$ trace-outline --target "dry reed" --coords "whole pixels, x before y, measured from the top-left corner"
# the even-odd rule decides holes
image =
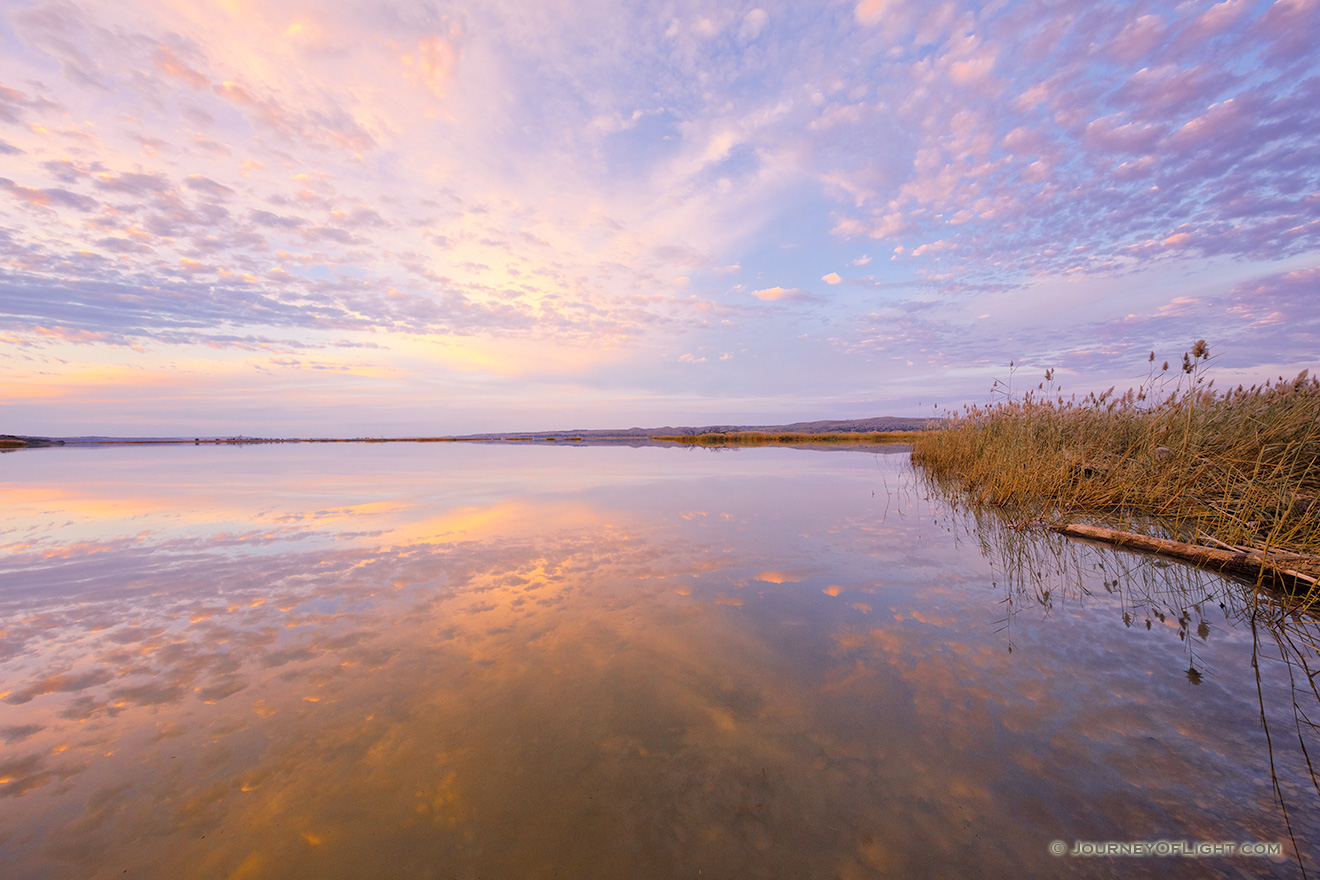
[[[1147,381],[1120,396],[1110,391],[1067,400],[1052,387],[1053,371],[1031,393],[964,410],[942,428],[923,433],[914,440],[913,458],[941,487],[954,488],[970,501],[1011,508],[1022,518],[1055,523],[1082,516],[1226,549],[1284,551],[1312,557],[1303,567],[1315,573],[1314,560],[1320,557],[1320,381],[1303,371],[1297,378],[1219,392],[1201,376],[1209,354],[1200,340],[1184,358],[1181,374],[1155,369],[1153,352]]]

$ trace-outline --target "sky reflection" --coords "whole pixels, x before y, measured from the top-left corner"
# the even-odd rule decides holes
[[[786,877],[1015,876],[1060,870],[1107,877],[1107,860],[1057,862],[1046,850],[1050,840],[1288,840],[1273,794],[1250,657],[1252,639],[1226,609],[1206,603],[1206,630],[1123,624],[1134,597],[1098,587],[1105,558],[1087,549],[1046,605],[1011,587],[960,519],[922,496],[902,457],[757,449],[722,455],[683,450],[464,446],[307,448],[123,450],[25,455],[2,487],[17,500],[0,585],[0,851],[20,877],[672,876]],[[1315,851],[1314,793],[1288,746],[1275,746],[1281,781],[1304,853]],[[1206,876],[1296,871],[1286,859],[1201,859]],[[1287,676],[1277,665],[1263,667],[1270,706],[1287,706]],[[1120,865],[1137,876],[1171,870],[1158,858]],[[1189,639],[1204,680],[1188,681]]]

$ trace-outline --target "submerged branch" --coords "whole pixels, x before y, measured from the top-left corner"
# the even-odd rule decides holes
[[[1260,581],[1279,583],[1290,592],[1304,594],[1317,584],[1318,578],[1297,571],[1298,563],[1313,565],[1320,564],[1320,558],[1294,553],[1243,552],[1201,546],[1173,540],[1087,524],[1067,523],[1045,526],[1050,530],[1067,536],[1092,540],[1124,548],[1141,550]]]

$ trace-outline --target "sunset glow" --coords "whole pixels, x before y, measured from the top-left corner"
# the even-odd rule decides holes
[[[984,399],[1012,367],[1025,387],[1053,366],[1065,394],[1141,382],[1151,351],[1175,364],[1198,337],[1209,341],[1213,375],[1235,385],[1316,368],[1320,335],[1320,57],[1320,0],[1106,3],[1018,0],[997,4],[903,0],[815,3],[410,2],[133,0],[11,1],[0,13],[0,432],[41,435],[395,436],[922,415]]]

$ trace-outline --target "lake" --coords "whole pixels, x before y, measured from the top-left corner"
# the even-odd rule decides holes
[[[1251,602],[1251,588],[1149,558],[1089,547],[957,511],[927,490],[904,452],[400,443],[30,449],[0,456],[0,873],[13,878],[590,878],[795,878],[1096,876],[1295,876],[1320,856],[1320,799],[1301,747],[1314,748],[1314,622],[1278,625],[1272,605]],[[1112,844],[1144,844],[1165,855],[1108,855]]]

